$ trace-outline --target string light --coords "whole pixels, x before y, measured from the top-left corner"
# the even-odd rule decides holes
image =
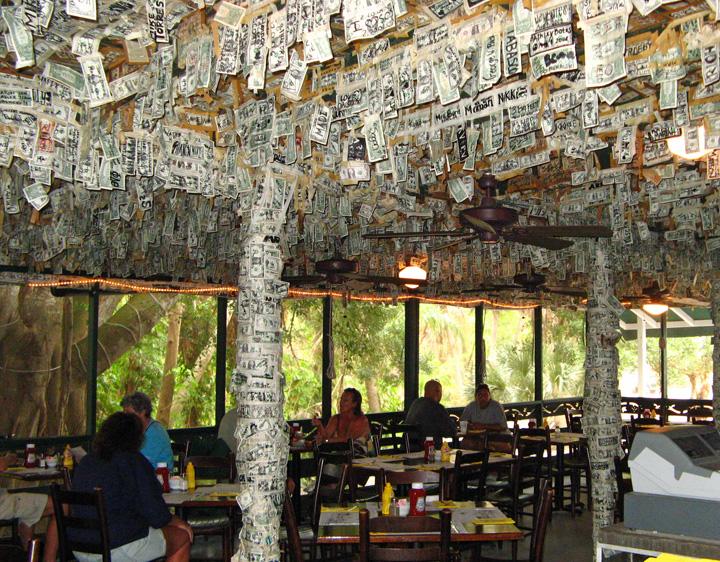
[[[177,288],[158,285],[151,285],[140,282],[128,282],[99,278],[84,278],[58,280],[49,282],[31,282],[26,285],[35,288],[77,288],[95,285],[131,292],[191,294],[196,295],[237,297],[237,288],[232,286],[192,287]],[[415,299],[423,303],[454,306],[475,306],[484,304],[499,308],[518,309],[527,309],[538,308],[538,304],[519,305],[499,303],[484,298],[468,299],[457,299],[430,297],[421,295],[407,294],[385,297],[349,294],[345,292],[319,289],[299,289],[289,288],[288,293],[291,298],[316,298],[331,297],[336,300],[345,298],[353,301],[390,304]]]

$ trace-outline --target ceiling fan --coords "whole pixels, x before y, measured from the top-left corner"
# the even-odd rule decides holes
[[[485,243],[496,243],[502,236],[504,240],[541,247],[552,250],[559,250],[572,246],[574,242],[563,239],[567,237],[593,238],[612,237],[612,229],[599,225],[537,225],[518,225],[518,211],[512,208],[503,206],[490,194],[497,186],[496,177],[485,173],[478,181],[479,187],[488,193],[483,197],[479,206],[461,210],[459,214],[462,228],[450,231],[369,233],[362,236],[367,239],[387,239],[413,237],[434,237],[438,236],[463,237],[458,243],[465,242],[478,238]]]
[[[630,301],[631,304],[644,306],[649,303],[670,305],[669,291],[667,288],[661,289],[656,279],[648,286],[643,288],[640,295],[623,296],[620,300],[624,302]]]
[[[338,256],[333,258],[319,261],[314,264],[316,275],[283,276],[282,280],[296,286],[314,284],[325,282],[332,284],[340,284],[347,280],[355,280],[367,283],[405,285],[411,283],[418,286],[427,286],[427,280],[411,280],[398,277],[387,276],[365,275],[357,274],[358,266],[357,261],[346,259]]]
[[[520,290],[527,294],[547,293],[564,295],[583,298],[588,295],[584,289],[577,287],[562,287],[546,286],[547,279],[545,275],[531,271],[527,273],[518,273],[513,278],[514,285],[486,285],[482,287],[483,289],[500,291],[505,290]]]

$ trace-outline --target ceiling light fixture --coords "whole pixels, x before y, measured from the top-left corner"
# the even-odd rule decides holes
[[[666,140],[668,148],[672,153],[682,158],[690,160],[696,160],[701,158],[712,152],[712,149],[705,149],[705,128],[703,124],[698,127],[698,138],[700,150],[695,152],[689,153],[686,152],[686,139],[684,127],[682,129],[681,135],[675,137],[671,137]]]
[[[668,305],[657,302],[650,302],[642,305],[642,309],[649,314],[656,316],[658,316],[668,311],[669,308]]]
[[[398,276],[403,279],[414,280],[419,280],[423,281],[427,279],[427,272],[421,268],[416,266],[409,266],[404,268],[400,271]],[[404,285],[410,289],[417,289],[420,285],[409,283]]]

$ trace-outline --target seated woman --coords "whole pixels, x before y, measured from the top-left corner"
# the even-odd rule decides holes
[[[102,488],[106,507],[112,562],[146,562],[165,555],[167,562],[188,562],[193,533],[189,525],[170,512],[162,496],[162,488],[150,463],[140,452],[143,442],[143,428],[139,419],[136,415],[119,412],[111,415],[101,426],[93,442],[93,451],[84,457],[76,468],[72,486],[74,491],[92,491],[96,487]],[[98,536],[91,531],[70,530],[74,540],[96,541]],[[78,562],[95,562],[102,558],[98,555],[75,552]],[[93,517],[94,509],[89,507],[75,506],[76,516]]]
[[[366,444],[371,431],[368,419],[361,410],[362,397],[358,390],[351,388],[347,388],[342,393],[339,405],[339,413],[332,416],[326,428],[316,414],[311,423],[317,428],[316,440],[318,444],[338,442],[345,442],[351,438],[365,452]]]

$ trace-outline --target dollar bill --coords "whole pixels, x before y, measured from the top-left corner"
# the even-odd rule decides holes
[[[95,0],[66,0],[66,13],[71,16],[78,17],[90,20],[97,21],[97,6]]]
[[[439,94],[441,104],[446,105],[454,102],[460,99],[460,93],[458,88],[453,88],[450,82],[450,78],[444,60],[438,60],[432,67],[433,77],[435,85]]]
[[[392,0],[387,0],[368,5],[365,9],[349,13],[346,7],[346,12],[344,16],[345,40],[348,44],[360,39],[368,39],[379,35],[395,26],[395,12]]]
[[[281,87],[281,94],[290,99],[296,101],[300,101],[301,97],[300,93],[306,76],[308,67],[306,63],[297,56],[297,51],[293,50],[288,68],[285,73]]]
[[[31,33],[27,31],[21,21],[14,16],[10,8],[4,7],[2,10],[2,15],[9,31],[9,36],[12,42],[12,46],[16,56],[15,68],[19,69],[35,65],[35,56],[33,46],[33,37]]]
[[[321,103],[317,103],[315,107],[315,111],[311,120],[310,127],[310,140],[322,145],[327,145],[330,130],[331,120],[331,111],[329,107]]]
[[[531,68],[534,76],[539,78],[548,74],[564,72],[577,69],[577,62],[574,44],[566,47],[562,47],[530,57]]]
[[[230,27],[226,27],[221,31],[220,44],[220,52],[216,66],[216,72],[222,74],[228,74],[233,75],[237,74],[240,68],[240,61],[239,54],[241,47],[241,35],[240,31]]]
[[[269,26],[270,28],[270,46],[268,54],[268,70],[273,73],[287,69],[289,62],[286,25],[287,27],[287,9],[282,9],[270,16]]]
[[[83,73],[86,89],[90,102],[90,107],[96,107],[114,101],[107,80],[103,67],[101,54],[96,55],[86,56],[79,59]]]
[[[26,199],[35,209],[39,211],[45,207],[49,203],[50,199],[46,191],[46,188],[41,183],[37,182],[24,188],[23,193]]]
[[[166,4],[165,0],[146,0],[146,13],[150,36],[158,43],[169,43],[169,32],[166,21]]]
[[[435,96],[433,72],[433,62],[429,59],[419,59],[417,63],[417,76],[416,99],[416,104],[422,104],[430,102],[434,100]]]
[[[458,203],[468,200],[474,195],[474,181],[472,175],[467,175],[457,178],[453,178],[448,181],[448,190],[453,199]]]
[[[365,137],[369,162],[378,162],[387,158],[387,148],[384,135],[381,116],[376,114],[367,115],[362,131]]]
[[[717,83],[720,79],[720,59],[718,45],[715,43],[703,46],[701,50],[702,68],[703,84],[706,86]]]
[[[332,50],[328,36],[324,30],[320,29],[306,34],[303,41],[305,62],[309,64],[317,62],[324,62],[333,58]]]
[[[678,108],[678,94],[677,81],[672,80],[663,82],[660,85],[659,106],[661,110]]]
[[[357,162],[346,162],[341,165],[339,169],[339,175],[342,184],[356,184],[362,181],[370,181],[370,169],[369,164]]]
[[[246,9],[240,6],[222,0],[214,6],[216,12],[214,17],[214,21],[225,26],[235,29],[239,31],[246,11]]]

